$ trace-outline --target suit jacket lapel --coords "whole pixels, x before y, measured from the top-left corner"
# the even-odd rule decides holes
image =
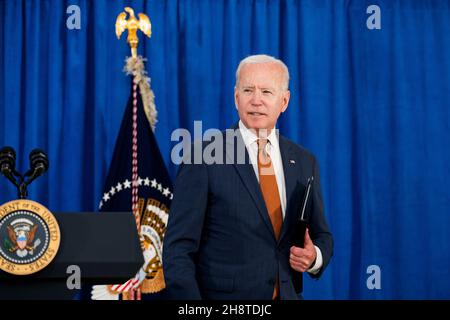
[[[226,156],[233,164],[235,168],[240,176],[243,183],[249,192],[262,218],[272,234],[275,237],[272,224],[270,220],[269,216],[260,187],[259,183],[256,176],[252,165],[250,162],[248,152],[244,146],[245,152],[245,164],[240,164],[236,163],[236,156],[239,144],[245,145],[240,132],[240,130],[237,130],[237,141],[229,139],[225,142],[228,144],[232,143],[234,145],[229,147],[234,149],[234,159],[231,159],[231,157],[227,152]],[[236,125],[231,128],[236,130],[237,126]]]
[[[298,180],[298,173],[299,159],[296,159],[295,155],[290,144],[285,138],[280,135],[279,138],[280,151],[282,160],[284,174],[286,193],[286,207],[285,216],[280,237],[280,243],[287,230],[288,226],[292,223],[296,216],[295,212],[289,208],[296,206],[292,206],[291,202],[296,199],[292,199],[292,195],[296,187]]]

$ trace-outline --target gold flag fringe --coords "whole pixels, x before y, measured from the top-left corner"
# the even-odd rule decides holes
[[[147,60],[141,56],[136,57],[128,57],[124,68],[124,72],[128,75],[132,75],[134,83],[138,84],[144,107],[144,111],[152,129],[154,132],[157,121],[157,113],[154,101],[154,94],[150,87],[150,83],[151,79],[147,75],[145,68],[144,63]]]

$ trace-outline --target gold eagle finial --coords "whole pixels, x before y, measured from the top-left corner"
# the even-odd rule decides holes
[[[149,37],[151,36],[151,24],[149,18],[145,14],[141,13],[138,14],[139,20],[135,18],[134,10],[127,6],[124,10],[129,13],[129,18],[127,21],[126,18],[127,14],[125,12],[121,12],[116,19],[115,28],[117,38],[120,39],[121,34],[127,29],[128,33],[127,41],[131,47],[132,57],[137,57],[137,47],[139,41],[137,35],[137,29],[141,30],[143,33]]]

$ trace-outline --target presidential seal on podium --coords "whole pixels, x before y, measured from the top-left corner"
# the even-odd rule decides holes
[[[60,243],[60,229],[56,219],[48,209],[39,203],[29,200],[21,199],[8,202],[0,206],[0,269],[8,273],[16,275],[29,275],[37,272],[48,266],[55,257],[58,251]]]

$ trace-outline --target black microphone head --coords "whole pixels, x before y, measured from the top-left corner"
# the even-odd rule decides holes
[[[31,170],[35,170],[35,169],[39,170],[39,175],[40,175],[44,173],[48,170],[49,164],[48,158],[46,153],[40,149],[35,149],[30,152],[29,158],[30,160],[30,166]]]
[[[6,146],[0,149],[0,168],[2,173],[6,172],[4,171],[8,171],[10,172],[15,170],[16,157],[16,153],[14,149],[12,147]]]

